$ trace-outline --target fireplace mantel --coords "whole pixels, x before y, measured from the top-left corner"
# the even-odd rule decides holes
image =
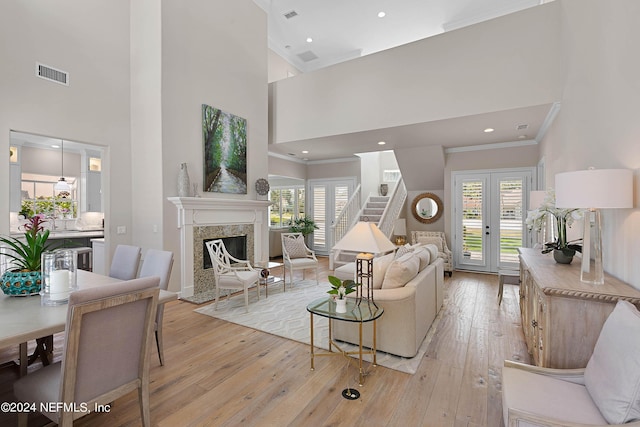
[[[245,224],[253,224],[253,248],[247,248],[253,251],[253,261],[264,261],[268,259],[268,208],[271,203],[267,201],[255,201],[257,200],[184,197],[169,197],[168,200],[178,208],[178,228],[180,232],[181,296],[186,297],[194,295],[194,284],[195,280],[194,265],[194,228],[209,226],[235,226]]]

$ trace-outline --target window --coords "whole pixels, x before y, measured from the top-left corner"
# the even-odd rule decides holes
[[[305,216],[305,191],[303,186],[298,187],[292,187],[272,188],[269,194],[269,200],[273,203],[270,207],[270,227],[285,227],[289,225],[293,219]]]
[[[21,187],[22,198],[21,205],[21,212],[27,216],[31,216],[35,214],[44,214],[48,216],[54,216],[58,218],[76,218],[78,207],[75,197],[76,177],[65,177],[67,181],[72,188],[71,194],[66,198],[55,195],[54,186],[60,177],[54,176],[22,173]]]
[[[383,173],[383,182],[395,182],[399,180],[401,175],[399,170],[384,170]]]

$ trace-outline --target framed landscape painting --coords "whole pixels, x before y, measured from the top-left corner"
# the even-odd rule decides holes
[[[246,141],[246,119],[234,115],[213,107],[203,104],[202,109],[203,142],[204,146],[204,175],[203,191],[210,192],[242,194],[247,194]]]

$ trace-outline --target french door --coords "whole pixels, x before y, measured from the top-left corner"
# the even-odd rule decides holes
[[[309,209],[307,214],[311,216],[319,228],[313,232],[310,244],[312,249],[318,254],[323,255],[327,255],[334,244],[333,239],[333,235],[331,226],[348,201],[354,190],[356,181],[355,178],[340,178],[342,179],[320,180],[309,180],[309,189],[307,193],[309,196]]]
[[[524,169],[475,172],[453,172],[453,198],[454,202],[453,217],[454,230],[453,247],[454,264],[456,269],[464,269],[477,271],[496,272],[502,268],[518,268],[518,247],[526,246],[528,238],[524,222],[526,215],[526,204],[532,183],[533,169]]]

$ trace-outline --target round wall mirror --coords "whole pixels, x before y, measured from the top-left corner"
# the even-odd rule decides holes
[[[432,223],[439,219],[442,214],[443,208],[442,202],[438,196],[432,193],[422,193],[414,198],[412,205],[412,213],[415,219],[423,223]]]

